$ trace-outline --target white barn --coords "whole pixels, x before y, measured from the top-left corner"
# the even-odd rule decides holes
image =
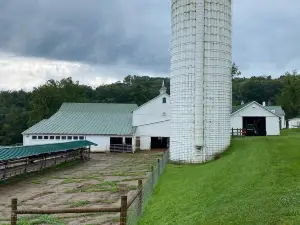
[[[136,128],[135,135],[138,138],[140,138],[140,150],[147,150],[157,148],[168,148],[169,144],[170,130],[170,120],[169,116],[170,102],[170,96],[166,93],[166,89],[164,83],[160,91],[160,95],[146,103],[142,105],[133,111],[133,115],[132,124]]]
[[[159,148],[168,148],[169,144],[170,130],[169,112],[170,104],[170,98],[166,91],[164,83],[160,90],[160,94],[155,98],[144,104],[139,107],[135,104],[99,103],[64,103],[56,113],[48,119],[43,120],[23,132],[23,145],[31,145],[52,143],[61,142],[65,142],[77,140],[87,140],[97,144],[97,146],[94,146],[90,149],[95,152],[110,151],[124,151],[133,152],[137,149],[145,150]]]
[[[231,122],[231,127],[234,129],[240,129],[256,127],[256,135],[262,135],[260,136],[271,135],[280,135],[280,120],[281,122],[280,116],[273,111],[254,101],[247,104],[243,104],[239,106],[232,107]]]

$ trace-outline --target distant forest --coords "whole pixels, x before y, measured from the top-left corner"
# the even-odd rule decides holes
[[[29,92],[21,91],[4,91],[0,92],[0,145],[10,145],[22,142],[21,132],[43,119],[48,118],[56,112],[63,102],[121,103],[136,103],[140,105],[157,96],[163,80],[164,80],[169,94],[170,81],[169,78],[162,78],[132,75],[127,75],[121,83],[121,81],[107,85],[102,85],[94,89],[89,86],[80,84],[71,78],[63,79],[59,81],[51,80]],[[287,73],[273,80],[270,76],[260,76],[248,78],[241,78],[240,73],[237,67],[233,65],[232,73],[233,85],[233,105],[239,105],[241,101],[247,102],[255,100],[260,103],[265,101],[273,105],[281,105],[287,114],[287,118],[291,118],[300,114],[300,75],[296,71],[292,73]]]

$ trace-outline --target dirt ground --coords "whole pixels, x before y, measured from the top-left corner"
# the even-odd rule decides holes
[[[10,215],[10,204],[11,198],[18,198],[18,209],[49,209],[85,207],[120,207],[120,196],[127,193],[129,198],[135,191],[137,187],[137,179],[144,179],[151,168],[151,165],[156,165],[158,158],[161,158],[163,152],[159,151],[149,151],[132,154],[113,153],[93,154],[91,160],[71,167],[68,167],[32,176],[25,177],[19,181],[11,182],[5,185],[0,185],[0,224],[8,224]],[[55,217],[60,219],[67,224],[81,224],[118,224],[119,217],[119,213],[103,214],[73,214],[55,215]]]

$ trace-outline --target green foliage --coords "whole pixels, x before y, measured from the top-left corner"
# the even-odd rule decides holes
[[[143,225],[154,224],[183,224],[187,225],[204,224],[300,224],[299,189],[300,154],[299,150],[300,140],[300,133],[287,130],[284,136],[276,137],[251,137],[243,139],[234,139],[229,150],[224,153],[220,159],[203,165],[168,165],[166,170],[160,179],[139,223]]]
[[[72,202],[70,205],[71,208],[75,208],[89,204],[91,203],[87,200],[82,200],[80,201]]]
[[[70,78],[63,79],[59,81],[50,80],[30,92],[21,91],[4,91],[0,92],[0,145],[12,145],[23,142],[21,133],[30,126],[53,115],[60,107],[63,102],[84,102],[107,103],[135,103],[140,105],[150,100],[158,95],[163,79],[167,88],[167,93],[170,93],[170,82],[169,78],[150,77],[146,76],[129,75],[124,78],[123,82],[118,82],[107,85],[102,85],[94,89],[88,86],[79,84]],[[235,63],[232,64],[232,73],[233,105],[239,105],[241,101],[247,102],[256,100],[258,102],[266,101],[272,104],[278,104],[282,105],[287,114],[287,119],[300,114],[300,75],[295,71],[292,73],[287,73],[279,78],[273,79],[269,76],[262,76],[247,78],[240,78],[241,73]]]

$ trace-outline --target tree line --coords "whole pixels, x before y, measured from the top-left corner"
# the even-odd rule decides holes
[[[157,96],[163,80],[167,88],[167,92],[170,93],[170,82],[169,78],[128,75],[122,81],[106,85],[102,85],[94,89],[89,86],[81,84],[77,81],[73,81],[71,77],[57,81],[49,79],[46,83],[27,92],[22,90],[16,91],[4,91],[0,92],[0,145],[10,145],[23,142],[21,133],[29,127],[43,119],[48,118],[56,112],[63,102],[80,102],[103,103],[135,103],[140,105]],[[242,101],[246,102],[255,101],[261,103],[264,101],[271,105],[281,105],[287,114],[287,118],[291,118],[300,114],[300,75],[295,71],[291,73],[287,73],[273,80],[271,76],[260,76],[248,78],[241,78],[239,69],[234,64],[232,72],[233,105],[239,105]]]

